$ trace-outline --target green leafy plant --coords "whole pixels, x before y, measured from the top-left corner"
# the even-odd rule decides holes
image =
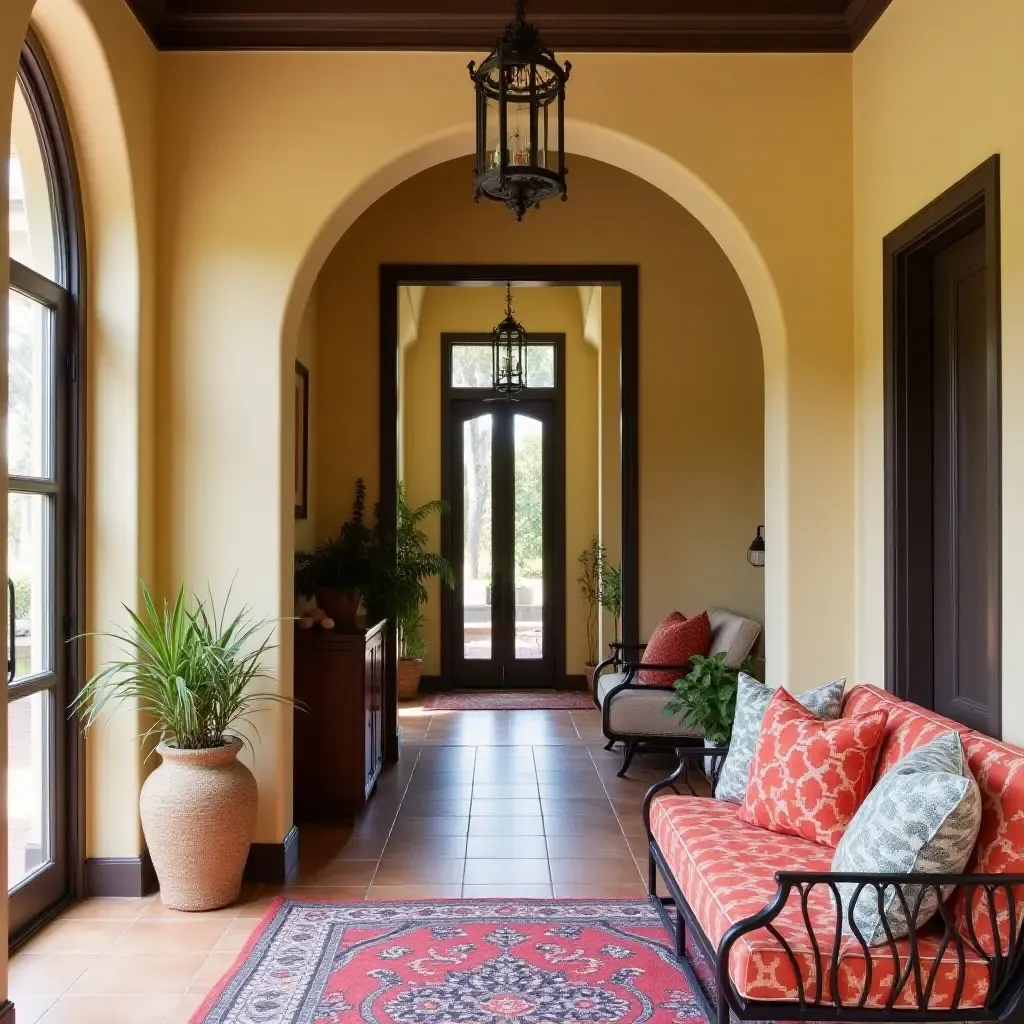
[[[753,662],[748,659],[738,670],[725,665],[727,654],[723,652],[708,657],[695,655],[691,660],[691,670],[684,678],[674,681],[675,696],[665,706],[665,714],[682,716],[690,728],[703,730],[704,736],[718,746],[726,746],[730,740],[735,714],[739,672],[753,672]]]
[[[399,652],[399,660],[416,660],[421,659],[426,655],[428,647],[423,631],[425,619],[421,611],[417,608],[413,613],[398,620]]]
[[[621,572],[619,567],[605,564],[602,560],[600,576],[600,604],[613,618],[613,640],[618,643],[622,605]]]
[[[450,563],[441,555],[428,550],[428,539],[422,524],[432,516],[448,514],[449,505],[441,500],[433,500],[414,508],[408,505],[404,484],[399,482],[396,501],[396,528],[393,533],[378,525],[375,531],[369,578],[364,599],[371,616],[378,620],[384,618],[396,624],[414,615],[427,600],[426,581],[436,575],[444,587],[455,588],[455,575]]]
[[[295,585],[297,593],[311,598],[317,590],[329,588],[344,592],[365,591],[372,579],[377,546],[377,530],[366,523],[366,490],[364,481],[360,477],[355,483],[355,496],[350,517],[341,527],[337,536],[322,543],[311,551],[296,553]]]
[[[603,547],[595,535],[586,549],[580,553],[577,559],[580,569],[577,579],[580,591],[587,605],[586,629],[587,635],[588,665],[597,664],[597,622],[598,610],[601,600],[601,576],[605,555]]]
[[[269,679],[264,670],[264,660],[270,646],[271,621],[255,619],[247,606],[230,618],[227,612],[229,597],[218,610],[211,597],[201,600],[182,586],[173,605],[165,602],[159,611],[144,584],[141,615],[125,606],[131,625],[109,633],[90,634],[113,640],[125,658],[109,662],[87,681],[72,704],[72,710],[81,714],[85,731],[93,727],[107,708],[114,710],[130,701],[153,723],[142,736],[144,741],[153,737],[180,749],[205,749],[222,746],[234,736],[249,744],[246,728],[259,735],[250,718],[269,703],[297,705],[291,697],[250,688],[257,679]]]

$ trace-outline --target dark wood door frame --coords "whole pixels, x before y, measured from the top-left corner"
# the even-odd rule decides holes
[[[572,688],[566,676],[566,572],[565,399],[566,377],[565,334],[529,333],[529,344],[552,345],[555,351],[555,388],[530,388],[520,396],[526,406],[533,400],[551,402],[554,410],[554,438],[549,438],[552,478],[552,529],[544,529],[545,595],[544,644],[553,643],[553,681],[556,688]],[[452,388],[452,347],[457,344],[490,342],[490,334],[444,333],[441,337],[441,438],[441,470],[442,494],[449,502],[455,476],[451,446],[454,439],[453,404],[462,401],[476,402],[493,400],[492,389]],[[458,638],[455,592],[444,590],[442,594],[441,661],[442,680],[454,679],[453,656]],[[464,526],[460,510],[453,508],[453,514],[442,521],[442,553],[451,560],[456,548],[456,526]]]
[[[621,290],[620,412],[621,416],[622,532],[621,546],[623,603],[622,628],[625,643],[639,642],[639,373],[638,350],[639,317],[639,269],[636,265],[490,264],[385,264],[380,267],[379,310],[380,451],[379,456],[381,522],[394,525],[397,482],[398,376],[398,290],[404,285],[521,285],[618,286]],[[386,646],[385,759],[392,762],[398,759],[397,722],[397,651],[393,641]]]
[[[987,368],[996,400],[990,408],[986,427],[992,466],[1001,466],[1001,373],[998,356],[1001,338],[999,160],[996,154],[884,238],[885,566],[886,687],[903,698],[919,701],[923,698],[921,660],[926,657],[924,636],[931,644],[931,475],[910,457],[916,429],[931,424],[931,413],[915,406],[915,390],[909,385],[921,371],[921,362],[914,359],[913,340],[932,336],[931,272],[934,254],[980,227],[984,229],[986,264],[985,317],[990,346],[997,356]],[[988,479],[986,500],[993,511],[987,553],[997,588],[1001,592],[1001,474],[997,471]],[[1001,593],[995,595],[996,634],[989,688],[1001,687]],[[1001,692],[990,692],[990,733],[1001,736]]]

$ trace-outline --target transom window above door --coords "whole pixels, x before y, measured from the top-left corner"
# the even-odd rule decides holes
[[[488,339],[477,343],[456,343],[451,346],[451,387],[459,389],[490,389],[492,385],[493,357],[491,344]],[[526,349],[526,384],[528,390],[553,389],[556,385],[556,347],[552,344],[527,344]]]

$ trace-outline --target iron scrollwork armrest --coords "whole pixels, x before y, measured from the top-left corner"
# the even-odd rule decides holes
[[[689,778],[689,766],[692,761],[710,756],[713,760],[713,764],[711,785],[713,794],[720,766],[728,753],[729,747],[678,747],[675,752],[680,763],[669,777],[654,784],[645,795],[642,812],[646,831],[649,840],[653,839],[650,824],[650,811],[654,798],[660,791],[670,788],[676,792],[675,783],[681,781],[693,796],[698,796]]]
[[[894,972],[883,1012],[904,1015],[930,1013],[953,1015],[959,1010],[967,979],[966,958],[969,952],[988,966],[989,985],[983,1010],[965,1008],[959,1012],[987,1019],[1003,1018],[1020,999],[1024,988],[1024,932],[1018,926],[1018,903],[1013,888],[1024,886],[1024,875],[876,874],[777,872],[775,876],[778,887],[775,897],[758,913],[731,926],[721,940],[716,960],[718,990],[739,1015],[747,1000],[734,990],[729,973],[729,955],[735,943],[748,933],[765,929],[775,940],[791,965],[797,988],[797,1005],[801,1011],[825,1006],[856,1011],[864,1010],[871,991],[874,969],[890,968]],[[801,973],[798,956],[774,924],[793,896],[798,902],[813,961],[813,995]],[[861,992],[856,1001],[842,1002],[840,981],[841,955],[844,950],[844,916],[851,936],[864,955],[865,969]],[[967,938],[959,932],[955,901],[943,899],[942,889],[948,886],[964,891],[967,907],[982,910],[992,932],[989,948],[977,937],[973,914],[966,914]],[[830,890],[835,916],[827,937],[813,933],[807,902],[817,886]],[[863,898],[877,902],[885,940],[870,946],[855,921],[855,909]],[[938,894],[938,911],[928,923],[931,941],[937,940],[935,956],[923,951],[915,921],[923,901],[929,893]],[[934,1008],[929,1006],[939,972],[956,968],[955,988],[949,1006]],[[883,910],[886,892],[894,893],[911,931],[897,940]],[[854,885],[845,913],[838,886],[845,883]],[[1008,931],[1005,944],[998,925],[1004,916]],[[936,918],[944,925],[941,935],[933,928]],[[913,899],[904,888],[918,889]],[[952,948],[956,960],[946,957]],[[830,939],[831,950],[821,946]],[[898,943],[905,943],[902,958]],[[902,996],[905,1005],[896,1008]]]

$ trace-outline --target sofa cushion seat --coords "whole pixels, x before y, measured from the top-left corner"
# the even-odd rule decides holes
[[[799,837],[781,835],[741,821],[734,805],[698,797],[669,795],[656,798],[651,809],[651,829],[677,883],[708,939],[716,949],[729,927],[762,911],[777,895],[776,871],[829,872],[833,850]],[[791,961],[776,939],[765,928],[744,934],[731,949],[728,973],[742,998],[773,1002],[797,1001],[801,982],[805,999],[814,1000],[817,990],[816,951],[803,920],[798,893],[793,892],[782,912],[771,922],[791,948],[799,969],[799,983]],[[817,945],[825,1001],[832,1001],[829,970],[836,929],[836,914],[832,898],[826,886],[813,887],[806,909]],[[864,951],[853,937],[841,938],[839,998],[845,1007],[856,1003],[861,996],[868,972]],[[893,982],[893,961],[887,945],[874,951],[866,1007],[885,1008]],[[990,974],[986,962],[968,950],[965,965],[965,982],[959,1005],[963,1008],[984,1006]],[[950,1008],[958,982],[957,950],[949,948],[944,953],[930,1001],[931,1009]],[[940,946],[943,928],[934,922],[917,933],[925,979]],[[915,1008],[917,991],[908,983],[897,1002],[898,1007]],[[908,962],[909,942],[897,942],[901,972]]]
[[[702,737],[702,731],[687,727],[680,716],[672,716],[664,714],[664,708],[673,695],[668,691],[642,686],[635,689],[627,689],[614,696],[609,711],[609,725],[612,731],[620,735],[664,737],[668,739],[684,738],[689,739]],[[625,680],[627,674],[604,672],[597,678],[597,698],[602,707],[608,694]]]

